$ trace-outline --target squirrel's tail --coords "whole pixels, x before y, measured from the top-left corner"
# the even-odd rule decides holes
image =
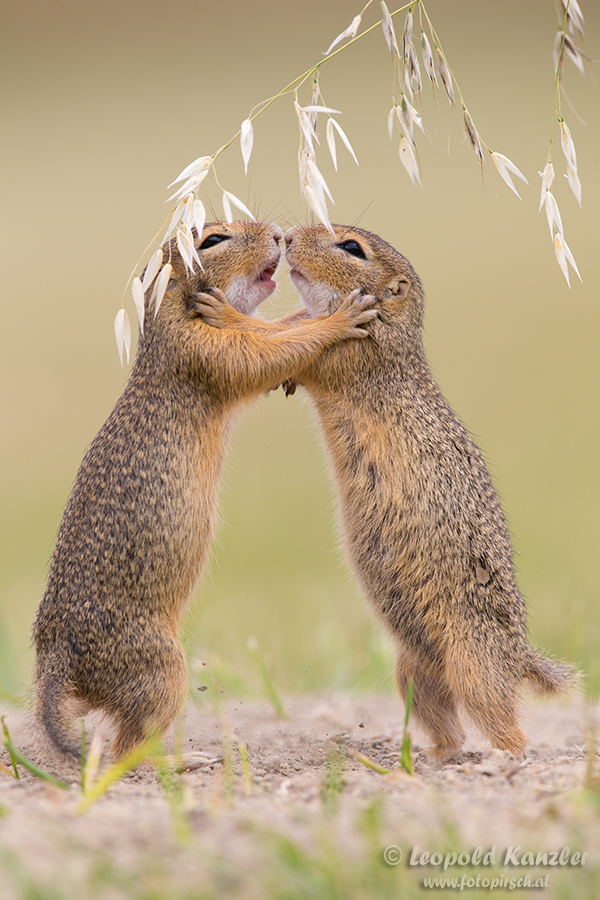
[[[62,671],[47,668],[38,677],[36,688],[36,716],[50,739],[57,749],[79,760],[81,753],[81,737],[76,723],[78,717],[82,715],[81,703],[74,698],[69,688],[68,676]]]
[[[579,688],[580,674],[568,664],[551,660],[532,648],[528,648],[524,663],[523,675],[533,689],[543,694],[556,694]]]

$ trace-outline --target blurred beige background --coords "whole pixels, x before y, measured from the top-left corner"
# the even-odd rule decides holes
[[[323,140],[319,159],[336,201],[331,219],[377,231],[412,261],[427,287],[426,346],[439,384],[484,451],[510,523],[521,586],[529,601],[533,642],[583,666],[595,691],[600,686],[598,584],[599,491],[598,476],[598,386],[600,141],[598,67],[589,65],[585,79],[567,62],[563,83],[585,127],[565,103],[563,109],[577,147],[584,208],[580,211],[562,175],[565,169],[555,126],[556,192],[569,244],[584,278],[569,291],[554,258],[545,218],[538,210],[540,179],[548,148],[553,88],[551,52],[558,21],[552,0],[501,2],[429,0],[427,7],[476,125],[490,148],[508,155],[530,179],[520,204],[488,163],[484,185],[458,115],[451,115],[445,96],[423,91],[423,117],[429,136],[417,135],[424,188],[412,186],[387,135],[386,117],[391,104],[391,61],[379,29],[322,68],[321,89],[357,150],[359,169],[341,147],[339,172],[335,175]],[[0,348],[0,689],[22,692],[30,675],[29,627],[41,594],[61,513],[83,453],[115,402],[127,376],[118,363],[112,324],[130,271],[166,216],[166,186],[187,163],[227,142],[255,104],[322,59],[322,52],[360,9],[347,2],[245,3],[37,0],[3,4],[0,64],[2,71],[2,279]],[[222,521],[209,575],[197,595],[185,628],[189,656],[211,661],[227,681],[257,682],[245,644],[254,635],[282,690],[329,689],[334,685],[383,689],[391,684],[388,644],[359,599],[340,552],[335,529],[335,500],[308,403],[273,395],[246,411],[236,432],[222,493]],[[257,120],[249,177],[245,177],[237,145],[220,157],[219,180],[258,214],[286,226],[308,219],[299,195],[296,162],[298,130],[290,99],[283,99]],[[586,52],[600,58],[600,10],[597,3],[580,1],[586,20]],[[267,318],[297,303],[282,266],[278,295],[262,307]],[[220,215],[220,193],[209,178],[208,200]]]

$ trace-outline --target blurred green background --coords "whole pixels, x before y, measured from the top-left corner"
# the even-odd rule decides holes
[[[342,0],[298,4],[125,1],[25,0],[3,5],[0,65],[2,72],[2,323],[0,329],[0,690],[25,691],[31,674],[30,623],[41,594],[61,513],[84,451],[116,401],[128,374],[119,366],[112,325],[129,272],[166,217],[166,185],[196,156],[212,153],[232,136],[252,108],[322,58],[322,52],[360,9]],[[598,475],[599,175],[600,169],[599,86],[566,63],[565,87],[585,127],[565,103],[563,111],[576,143],[583,190],[582,212],[567,187],[558,139],[555,147],[556,191],[568,241],[584,278],[569,291],[554,258],[545,218],[538,210],[540,170],[546,163],[553,95],[551,51],[558,21],[552,0],[525,3],[432,0],[426,5],[476,125],[490,148],[508,155],[529,178],[521,204],[487,164],[484,184],[458,115],[450,115],[445,96],[423,91],[423,117],[429,136],[417,135],[424,188],[412,186],[387,135],[386,117],[391,104],[391,63],[379,30],[322,67],[320,88],[355,146],[359,169],[340,147],[340,171],[335,175],[323,141],[319,159],[336,200],[331,219],[376,231],[411,259],[427,290],[426,347],[441,388],[485,453],[511,525],[521,588],[528,598],[533,642],[583,667],[594,692],[600,685],[598,583],[599,492]],[[392,686],[390,646],[360,598],[338,547],[335,498],[316,426],[306,400],[272,395],[244,411],[234,437],[222,490],[221,521],[209,572],[193,601],[185,627],[187,654],[257,683],[245,641],[256,636],[278,687],[285,692],[343,687],[386,690]],[[279,101],[255,123],[255,149],[246,178],[237,145],[219,159],[220,183],[248,203],[259,216],[287,226],[308,221],[299,193],[296,164],[298,128],[290,99]],[[586,52],[600,58],[600,8],[593,2],[581,4],[586,18]],[[262,307],[267,319],[295,306],[296,299],[282,266],[277,296]],[[221,213],[219,191],[209,178],[207,196],[217,216]]]

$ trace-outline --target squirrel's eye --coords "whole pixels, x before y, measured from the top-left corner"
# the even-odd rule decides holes
[[[341,242],[338,246],[346,252],[350,254],[359,258],[366,259],[365,253],[360,245],[356,241],[352,240]]]
[[[229,240],[229,236],[225,235],[217,234],[211,234],[205,238],[201,245],[200,244],[200,249],[206,249],[216,245],[224,241]]]

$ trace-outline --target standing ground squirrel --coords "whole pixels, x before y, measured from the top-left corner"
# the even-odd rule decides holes
[[[365,593],[398,643],[396,682],[404,699],[410,678],[414,685],[413,714],[434,740],[434,754],[441,760],[454,756],[465,740],[457,712],[460,705],[495,746],[520,754],[527,743],[518,721],[518,703],[525,682],[545,693],[558,692],[576,681],[570,668],[547,659],[527,645],[525,603],[515,583],[510,540],[500,505],[479,451],[443,397],[428,366],[422,342],[423,294],[420,281],[408,261],[378,236],[354,227],[334,226],[334,235],[321,225],[290,228],[285,237],[291,277],[311,316],[330,315],[350,292],[360,291],[379,297],[379,316],[368,328],[372,339],[333,347],[305,366],[296,380],[305,386],[317,409],[335,473],[341,504],[341,520],[351,560]]]
[[[376,315],[370,300],[344,304],[332,317],[267,334],[217,332],[202,321],[203,302],[211,299],[205,290],[220,289],[238,309],[251,313],[276,287],[272,278],[281,256],[279,227],[262,222],[207,223],[196,245],[203,270],[189,277],[174,242],[163,247],[164,261],[170,260],[174,274],[155,318],[147,290],[144,335],[140,335],[136,360],[123,394],[86,453],[65,510],[51,562],[47,587],[34,620],[33,635],[37,657],[36,717],[57,749],[79,758],[81,737],[75,719],[96,708],[112,718],[118,729],[112,752],[123,755],[143,740],[151,727],[163,732],[172,724],[188,685],[185,655],[176,633],[180,616],[206,561],[214,524],[217,488],[234,407],[298,372],[317,352],[347,338],[367,336],[359,326]]]

